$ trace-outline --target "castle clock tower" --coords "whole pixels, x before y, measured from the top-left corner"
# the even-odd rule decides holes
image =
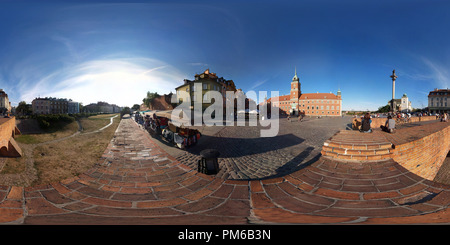
[[[291,100],[290,102],[291,106],[290,110],[291,114],[298,115],[299,107],[298,102],[299,104],[299,99],[301,95],[301,87],[298,76],[297,77],[296,67],[295,69],[295,74],[292,80],[291,85],[290,96]]]

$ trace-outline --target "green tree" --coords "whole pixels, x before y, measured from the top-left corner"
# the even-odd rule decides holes
[[[152,92],[148,91],[147,94],[146,98],[143,99],[143,103],[148,107],[150,107],[150,105],[153,99],[160,96],[157,92]]]
[[[386,113],[390,111],[390,105],[384,105],[386,106],[379,107],[377,111],[375,112],[380,113]]]
[[[127,114],[131,114],[131,109],[128,107],[124,107],[121,112],[121,117],[123,117],[123,115]]]
[[[22,115],[27,115],[32,113],[31,105],[27,104],[25,101],[21,101],[16,108],[16,113]]]
[[[131,109],[134,111],[135,111],[140,109],[140,105],[138,104],[134,104]]]
[[[80,102],[79,105],[79,112],[82,112],[84,108],[84,106],[82,102]]]

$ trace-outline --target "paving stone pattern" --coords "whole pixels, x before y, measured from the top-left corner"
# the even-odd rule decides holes
[[[450,187],[423,179],[411,173],[392,160],[372,162],[342,162],[320,157],[309,166],[283,176],[259,180],[231,180],[202,174],[178,161],[160,148],[147,133],[143,131],[130,119],[123,119],[103,156],[95,167],[80,176],[48,185],[25,188],[10,186],[0,186],[0,223],[11,224],[212,224],[270,224],[274,223],[315,224],[347,224],[450,223],[450,213],[448,208],[450,200]]]
[[[350,120],[349,118],[340,118],[306,118],[301,123],[297,119],[289,121],[285,118],[280,118],[279,132],[277,136],[264,138],[260,137],[260,133],[262,128],[259,124],[256,126],[226,126],[217,133],[213,135],[207,135],[201,138],[201,144],[197,145],[178,155],[172,154],[180,162],[192,168],[196,168],[198,160],[201,159],[200,151],[212,147],[220,151],[219,164],[220,170],[217,176],[225,179],[246,180],[279,177],[298,170],[310,164],[318,159],[324,142],[339,130],[345,129]]]

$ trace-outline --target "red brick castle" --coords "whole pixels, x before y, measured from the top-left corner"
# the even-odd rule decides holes
[[[295,69],[295,74],[292,80],[291,85],[290,95],[284,95],[278,97],[278,102],[274,102],[273,106],[278,108],[283,112],[287,114],[296,115],[321,116],[342,116],[342,103],[341,92],[339,89],[336,95],[330,92],[331,93],[302,93],[301,89],[301,85]],[[273,99],[272,97],[266,101],[270,104]]]

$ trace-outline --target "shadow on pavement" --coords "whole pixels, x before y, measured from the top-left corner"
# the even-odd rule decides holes
[[[305,140],[292,134],[286,134],[284,135],[279,135],[274,137],[244,138],[232,138],[220,137],[204,135],[199,143],[193,147],[185,150],[192,154],[199,155],[202,150],[207,149],[217,149],[220,153],[220,158],[228,158],[239,157],[247,155],[257,154],[270,152],[300,144]]]
[[[309,156],[310,156],[315,148],[313,147],[307,147],[307,148],[291,160],[276,170],[277,173],[274,175],[266,177],[268,178],[281,177],[286,175],[300,170],[311,165],[313,163],[317,161],[321,157],[321,153],[318,153],[312,158],[306,162],[302,162]]]

